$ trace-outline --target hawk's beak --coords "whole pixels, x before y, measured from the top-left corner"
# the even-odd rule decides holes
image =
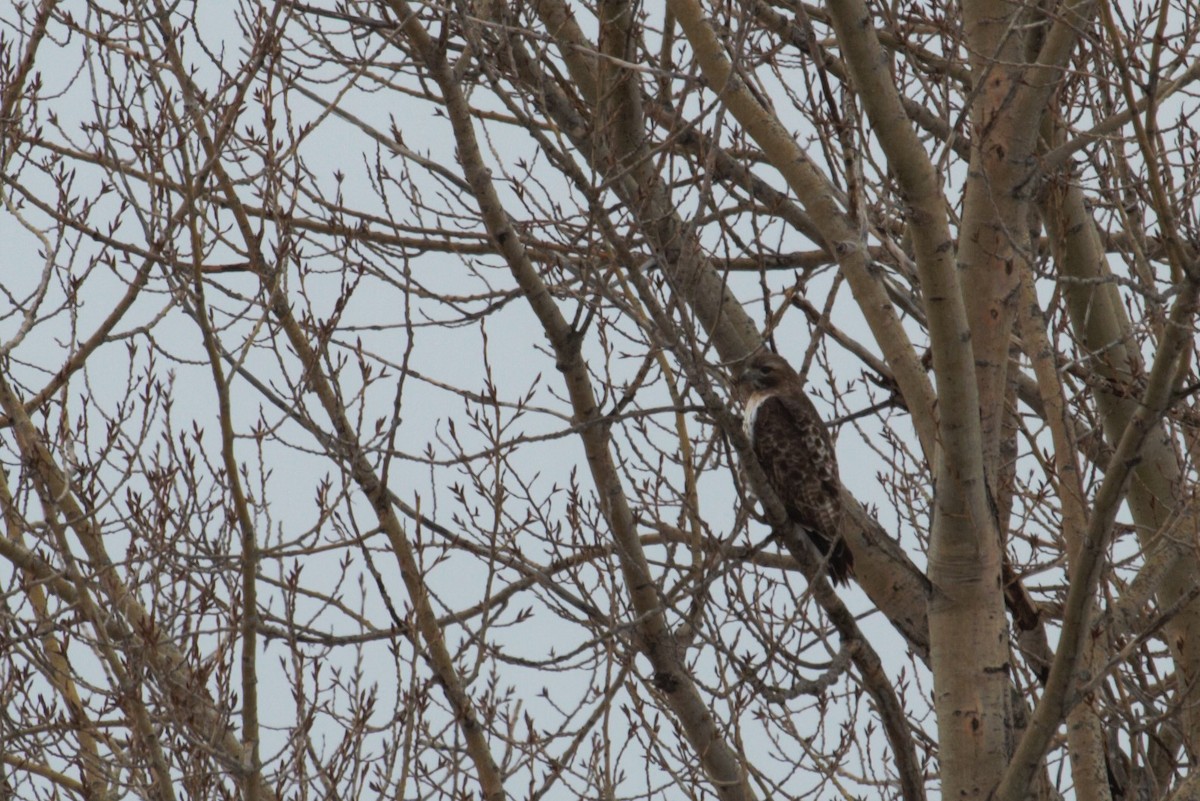
[[[741,402],[744,402],[752,390],[753,384],[753,378],[749,369],[741,369],[735,376],[733,383],[733,389],[734,397]]]

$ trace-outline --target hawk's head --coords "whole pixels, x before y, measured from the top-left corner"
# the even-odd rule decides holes
[[[769,392],[797,379],[797,375],[784,358],[769,351],[763,350],[756,353],[747,360],[735,380],[735,388],[744,399],[761,392]]]

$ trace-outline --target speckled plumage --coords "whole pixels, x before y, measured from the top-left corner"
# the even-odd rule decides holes
[[[745,428],[755,454],[772,487],[783,503],[790,519],[804,528],[819,552],[827,557],[829,574],[834,583],[845,583],[853,573],[853,556],[838,533],[843,515],[836,457],[830,436],[815,408],[805,393],[801,379],[782,357],[769,352],[760,352],[748,360],[736,383],[745,403]]]

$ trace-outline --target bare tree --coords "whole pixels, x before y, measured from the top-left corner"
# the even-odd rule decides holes
[[[383,2],[40,2],[0,9],[0,359],[3,646],[0,650],[0,796],[7,798],[812,798],[1200,798],[1200,612],[1195,325],[1200,276],[1197,8],[1191,2],[753,2]],[[839,589],[756,460],[730,388],[743,360],[766,346],[790,360],[833,435],[840,464],[841,535],[853,555],[855,583]]]

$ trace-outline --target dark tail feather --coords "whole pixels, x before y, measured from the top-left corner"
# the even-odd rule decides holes
[[[850,578],[854,577],[854,561],[852,553],[842,538],[838,536],[828,557],[828,569],[831,580],[836,585],[847,585]]]
[[[839,536],[832,542],[822,534],[806,529],[810,539],[826,561],[829,578],[836,585],[846,586],[851,578],[855,576],[853,555],[843,539]]]

